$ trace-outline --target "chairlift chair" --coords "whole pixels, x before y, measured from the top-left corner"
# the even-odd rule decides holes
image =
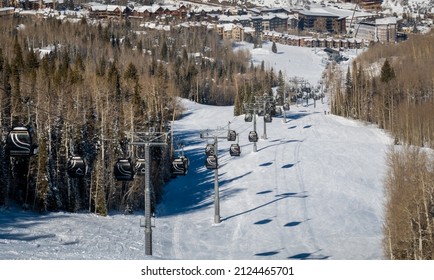
[[[241,152],[241,150],[239,144],[231,144],[230,149],[229,151],[231,156],[240,156]]]
[[[228,131],[227,140],[230,141],[235,141],[237,136],[236,131],[232,130],[230,130]]]
[[[34,133],[32,128],[28,127],[14,127],[9,133],[6,140],[6,146],[9,151],[10,157],[27,156],[31,156],[37,154],[37,145],[34,141],[33,136],[34,138]]]
[[[138,158],[136,161],[135,166],[135,173],[139,176],[145,176],[146,170],[146,159],[142,158]]]
[[[217,169],[218,167],[218,161],[217,156],[213,155],[209,155],[211,156],[207,156],[205,163],[206,168],[209,169]]]
[[[205,150],[206,155],[208,156],[215,155],[214,146],[214,144],[207,144]]]
[[[134,177],[134,167],[132,162],[131,159],[127,158],[119,158],[114,166],[114,172],[115,178],[119,181],[132,181]]]
[[[248,136],[249,142],[257,142],[258,140],[258,135],[256,131],[250,131]]]
[[[83,158],[79,156],[72,156],[68,159],[67,166],[67,173],[69,177],[74,178],[83,178],[86,174],[87,170],[87,166]]]

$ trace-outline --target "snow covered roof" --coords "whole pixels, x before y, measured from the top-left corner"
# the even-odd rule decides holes
[[[107,11],[113,12],[114,11],[117,9],[121,10],[121,11],[124,9],[120,6],[116,5],[107,5]]]
[[[307,16],[324,17],[335,17],[339,18],[341,16],[334,14],[323,11],[320,12],[316,11],[303,10],[299,10],[298,13]]]
[[[397,18],[395,17],[389,17],[385,18],[379,18],[375,20],[375,24],[378,25],[384,25],[393,24],[397,24]]]

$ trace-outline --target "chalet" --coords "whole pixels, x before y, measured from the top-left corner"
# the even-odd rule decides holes
[[[150,18],[152,13],[151,6],[140,6],[138,7],[133,7],[135,8],[131,11],[130,18],[146,19]]]
[[[125,6],[113,5],[105,5],[93,3],[90,3],[84,7],[89,10],[89,17],[94,18],[100,19],[107,18],[119,18],[123,17],[126,11],[126,7]]]
[[[107,5],[107,17],[112,18],[118,18],[122,17],[125,10],[125,7],[120,6],[116,5]]]

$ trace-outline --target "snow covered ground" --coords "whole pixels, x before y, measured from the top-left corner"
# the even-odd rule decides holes
[[[145,256],[143,228],[139,226],[144,213],[136,213],[132,215],[112,214],[106,217],[85,213],[48,213],[43,215],[12,209],[0,209],[0,260],[99,260],[139,260],[143,259],[172,260],[296,260],[304,259],[357,260],[383,260],[382,240],[383,208],[384,201],[383,180],[385,165],[385,154],[391,142],[390,138],[382,131],[372,126],[324,113],[329,111],[326,98],[324,104],[310,100],[308,105],[292,106],[285,121],[281,116],[266,126],[267,139],[260,139],[257,145],[257,152],[253,152],[253,144],[248,141],[248,134],[252,129],[252,123],[244,122],[243,116],[233,117],[233,106],[221,107],[201,105],[182,99],[185,108],[184,117],[175,123],[175,141],[185,144],[185,152],[191,163],[188,175],[172,180],[167,186],[163,201],[157,207],[153,239],[153,256]],[[256,64],[267,58],[267,64],[291,76],[296,75],[314,82],[319,80],[323,69],[323,53],[309,49],[278,45],[278,54],[271,53],[271,44],[265,44],[263,49],[252,50],[252,58]],[[199,137],[202,130],[228,126],[238,133],[242,152],[240,157],[230,157],[228,149],[232,142],[219,140],[219,183],[221,223],[214,223],[214,172],[204,167],[206,140]],[[259,136],[264,134],[262,117],[256,122]]]

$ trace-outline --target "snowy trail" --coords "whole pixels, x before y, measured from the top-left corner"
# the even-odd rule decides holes
[[[389,138],[380,130],[360,123],[324,113],[325,104],[294,107],[288,112],[286,124],[281,118],[274,118],[272,123],[267,124],[267,139],[260,139],[257,145],[259,150],[254,154],[251,143],[247,141],[248,131],[252,129],[252,123],[244,123],[243,116],[232,117],[232,107],[213,112],[215,108],[184,101],[186,107],[191,108],[189,114],[177,123],[178,137],[186,143],[187,156],[192,156],[193,163],[187,176],[178,178],[169,184],[165,200],[159,206],[164,210],[170,205],[182,204],[183,197],[190,197],[189,192],[208,194],[203,196],[196,196],[198,205],[191,205],[190,209],[172,214],[176,217],[169,219],[164,211],[160,212],[164,219],[176,223],[167,232],[168,224],[155,235],[169,241],[159,257],[178,259],[329,259],[359,259],[382,258],[381,246],[382,206],[382,174],[374,169],[384,170],[384,154],[390,142]],[[218,113],[222,127],[230,120],[232,128],[239,128],[242,153],[240,158],[231,158],[227,151],[230,143],[225,140],[219,141],[219,162],[220,212],[222,219],[221,224],[214,224],[213,190],[213,171],[206,170],[203,165],[205,141],[199,139],[199,130],[216,128],[209,125]],[[263,135],[263,119],[258,117],[257,128],[259,136]],[[189,133],[193,121],[197,134]],[[173,254],[166,248],[177,248]],[[358,213],[362,216],[356,219],[353,213]],[[163,237],[172,234],[172,238]]]
[[[216,107],[197,104],[183,100],[187,110],[184,118],[176,122],[176,141],[185,143],[185,153],[192,162],[187,176],[175,178],[166,186],[163,201],[158,205],[153,233],[153,257],[144,256],[144,234],[140,224],[142,213],[101,217],[92,214],[52,213],[45,215],[25,212],[0,210],[0,259],[141,259],[145,258],[170,259],[383,259],[381,244],[384,194],[382,184],[385,166],[385,154],[391,141],[389,137],[374,127],[331,115],[325,115],[320,105],[316,109],[311,106],[294,106],[288,113],[287,123],[283,123],[282,118],[274,118],[272,123],[267,124],[267,139],[259,139],[257,153],[253,152],[252,145],[247,139],[248,132],[252,129],[252,124],[244,122],[243,116],[234,118],[232,113],[233,107]],[[229,120],[240,135],[239,143],[242,149],[241,157],[231,157],[228,152],[231,142],[224,140],[219,141],[219,179],[221,223],[214,224],[214,173],[204,167],[204,149],[207,141],[200,139],[200,130],[226,125]],[[263,134],[263,120],[259,117],[257,126],[259,135]]]

